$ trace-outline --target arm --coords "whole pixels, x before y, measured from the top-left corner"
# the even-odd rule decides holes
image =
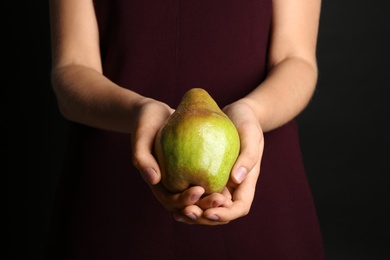
[[[317,82],[316,46],[321,2],[318,0],[300,0],[296,1],[280,0],[273,0],[274,7],[272,24],[273,26],[269,56],[269,71],[267,79],[257,88],[244,99],[244,100],[255,112],[264,132],[274,129],[286,123],[295,117],[306,107],[312,96]]]
[[[155,137],[158,130],[166,119],[174,111],[169,106],[161,102],[143,96],[115,84],[102,74],[102,70],[99,43],[99,33],[92,0],[50,0],[50,9],[52,44],[52,85],[58,102],[59,108],[64,117],[72,121],[98,128],[125,133],[131,133],[132,140],[133,162],[147,182],[159,201],[167,208],[171,210],[181,209],[185,206],[194,204],[203,193],[204,189],[200,187],[193,187],[182,193],[176,194],[169,193],[159,184],[160,178],[160,172],[158,164],[152,154],[151,148]]]
[[[260,164],[264,147],[263,132],[270,131],[288,122],[298,115],[307,105],[313,94],[317,80],[316,46],[321,4],[320,0],[273,0],[273,13],[271,43],[269,53],[269,72],[266,79],[253,91],[243,98],[227,106],[224,110],[235,124],[240,133],[241,145],[241,152],[232,171],[232,177],[223,193],[226,200],[216,207],[215,202],[207,198],[199,200],[198,206],[192,205],[185,208],[180,214],[176,214],[176,218],[186,223],[197,223],[211,225],[225,224],[232,220],[244,216],[249,212],[254,196],[256,184],[260,171]]]
[[[130,133],[133,125],[133,121],[135,112],[143,100],[140,95],[120,87],[102,75],[102,71],[99,44],[99,34],[92,0],[51,0],[50,5],[52,40],[52,83],[57,99],[60,110],[64,117],[72,121],[104,129]]]

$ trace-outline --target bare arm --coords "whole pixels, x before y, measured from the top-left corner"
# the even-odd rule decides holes
[[[115,84],[104,76],[102,72],[99,44],[99,34],[92,0],[50,0],[52,43],[52,83],[61,113],[69,120],[104,129],[122,132],[130,132],[134,125],[135,114],[142,104],[150,100]]]
[[[176,209],[191,205],[183,210],[185,215],[195,214],[197,223],[210,225],[228,222],[249,212],[259,172],[263,143],[262,132],[271,130],[291,120],[307,105],[313,93],[317,77],[317,69],[315,53],[320,0],[274,0],[274,9],[273,28],[269,62],[270,73],[266,80],[248,96],[228,106],[225,110],[234,120],[241,133],[242,151],[233,171],[233,176],[241,172],[241,178],[235,178],[234,182],[228,185],[227,196],[219,197],[222,207],[210,208],[215,199],[200,201],[200,208],[193,204],[197,201],[190,198],[199,197],[203,191],[196,186],[182,194],[168,195],[158,183],[160,179],[159,167],[150,150],[157,130],[172,111],[166,104],[141,96],[136,93],[116,85],[102,74],[97,23],[92,0],[50,0],[52,33],[53,59],[52,83],[62,114],[69,120],[104,129],[128,133],[132,133],[133,149],[133,162],[147,180],[156,196],[167,208]],[[182,218],[184,222],[194,223],[194,219]],[[201,208],[206,209],[204,216]]]
[[[66,119],[97,128],[126,133],[131,133],[133,163],[147,182],[158,200],[169,210],[176,210],[195,203],[203,193],[204,189],[200,187],[192,187],[182,193],[173,194],[165,190],[160,183],[160,170],[151,150],[157,132],[167,118],[174,111],[169,106],[161,102],[138,94],[115,84],[102,74],[102,70],[99,46],[99,33],[92,0],[51,0],[50,5],[53,61],[52,66],[52,83],[57,99],[60,110]]]
[[[269,74],[265,81],[255,90],[244,99],[252,108],[255,112],[262,128],[264,132],[269,131],[286,123],[299,114],[308,104],[313,94],[317,81],[316,47],[321,0],[301,0],[297,1],[283,0],[273,0],[274,9],[273,14],[271,42],[269,54]]]
[[[192,205],[187,207],[181,212],[174,215],[177,219],[186,223],[198,223],[210,225],[224,224],[249,213],[253,199],[260,170],[264,144],[263,132],[270,131],[286,123],[295,117],[306,107],[312,96],[317,82],[316,46],[321,0],[274,0],[271,42],[269,54],[269,72],[265,81],[249,94],[224,108],[224,110],[235,124],[239,131],[241,142],[241,152],[232,170],[232,177],[223,193],[226,199],[219,207],[212,207],[213,201],[208,198],[199,201],[198,206]]]

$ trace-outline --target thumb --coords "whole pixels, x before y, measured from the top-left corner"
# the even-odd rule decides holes
[[[247,103],[243,101],[239,101],[225,107],[224,110],[236,127],[240,138],[240,153],[232,169],[231,178],[233,183],[240,184],[246,177],[258,164],[261,160],[264,146],[264,139],[263,132],[256,115]]]
[[[246,124],[238,128],[240,139],[240,153],[233,167],[232,172],[232,179],[234,183],[240,184],[259,162],[261,160],[264,146],[264,140],[262,132],[255,124]]]
[[[132,159],[134,165],[140,172],[144,180],[148,182],[148,184],[154,185],[160,182],[161,178],[160,168],[153,154],[154,140],[154,134],[150,133],[147,131],[137,131],[132,139],[133,146],[133,150]]]

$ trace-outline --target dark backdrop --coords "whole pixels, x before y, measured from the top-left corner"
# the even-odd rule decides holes
[[[390,84],[384,73],[389,70],[389,27],[385,25],[385,0],[323,0],[318,48],[319,80],[317,90],[309,106],[299,117],[303,154],[322,229],[327,259],[390,259],[389,242],[389,172],[389,139],[388,135],[389,109],[384,107]],[[11,6],[3,1],[1,5],[4,16],[9,18],[3,23],[1,93],[1,139],[2,161],[1,168],[3,206],[6,218],[2,226],[2,234],[6,241],[2,253],[9,259],[39,259],[46,235],[52,204],[66,146],[66,123],[59,113],[49,81],[50,59],[50,45],[48,7],[47,1],[26,1],[22,4],[18,1],[12,2],[20,6]]]

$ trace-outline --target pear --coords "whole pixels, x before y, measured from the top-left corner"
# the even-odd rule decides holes
[[[154,145],[154,151],[161,170],[161,180],[163,185],[170,191],[175,193],[183,191],[192,186],[202,186],[205,190],[205,195],[217,192],[221,192],[226,185],[230,175],[231,170],[238,156],[240,148],[240,141],[237,129],[233,123],[229,118],[219,107],[215,100],[211,97],[207,91],[201,88],[194,88],[187,91],[184,95],[179,105],[175,111],[167,120],[157,134]]]

